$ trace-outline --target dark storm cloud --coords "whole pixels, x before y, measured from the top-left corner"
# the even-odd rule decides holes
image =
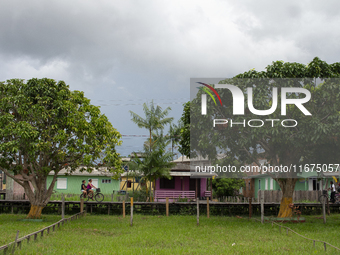
[[[139,133],[144,132],[132,125],[128,109],[142,114],[140,104],[118,106],[117,102],[132,100],[140,102],[153,99],[170,99],[174,101],[182,101],[177,98],[189,98],[189,81],[191,77],[230,77],[253,68],[261,71],[274,60],[294,61],[307,63],[317,56],[328,62],[339,61],[339,50],[338,43],[340,34],[338,31],[339,17],[337,13],[340,4],[336,1],[319,2],[315,1],[200,1],[105,1],[79,0],[19,1],[13,0],[0,2],[0,80],[14,78],[49,77],[58,80],[64,80],[74,89],[83,90],[86,96],[102,107],[104,111],[120,132]],[[173,105],[173,115],[178,119],[183,108],[179,105]],[[158,100],[166,107],[165,100]]]

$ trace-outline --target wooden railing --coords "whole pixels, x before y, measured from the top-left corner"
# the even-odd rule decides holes
[[[155,193],[155,199],[159,199],[172,198],[172,199],[179,198],[184,198],[195,199],[195,191],[168,191],[156,190]]]
[[[205,197],[211,197],[211,191],[205,191],[204,194]]]

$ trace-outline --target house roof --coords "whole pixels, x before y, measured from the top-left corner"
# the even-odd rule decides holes
[[[321,172],[321,175],[318,175],[318,172],[314,172],[316,171],[312,172],[307,172],[299,173],[297,174],[297,178],[318,178],[322,177],[326,178],[330,178],[333,176],[337,177],[338,176],[340,175],[340,172],[324,172],[326,173]],[[242,178],[245,179],[261,178],[264,177],[272,177],[268,174],[258,174],[254,175],[250,175]]]
[[[217,176],[217,174],[215,173],[209,174],[211,173],[195,173],[193,176],[193,173],[189,172],[172,172],[171,170],[170,175],[170,176],[183,177],[187,176],[194,177],[192,176],[199,178],[212,178],[212,176]]]
[[[58,172],[58,176],[64,175],[81,176],[112,176],[115,174],[110,172],[109,172],[106,167],[94,168],[91,173],[90,173],[86,171],[86,167],[78,167],[74,172],[70,173],[69,169],[66,169],[64,168]],[[50,175],[54,175],[54,171],[52,171],[48,174]],[[84,171],[80,171],[83,169],[85,169]]]
[[[137,171],[135,171],[131,170],[127,171],[121,174],[120,176],[126,177],[125,176],[129,175],[130,177],[134,175],[139,176],[143,176],[143,174],[136,170]]]
[[[209,159],[205,158],[201,156],[200,156],[193,158],[189,158],[185,156],[182,156],[177,159],[172,161],[172,162],[178,163],[182,162],[183,163],[189,163],[193,161],[209,161]]]
[[[193,158],[189,158],[185,156],[182,156],[177,159],[172,161],[173,162],[177,163],[178,162],[188,163],[192,162],[201,161],[207,161],[205,162],[211,161],[206,157],[204,157],[199,155],[198,157]],[[221,159],[225,157],[225,154],[218,154],[217,157],[217,159]]]

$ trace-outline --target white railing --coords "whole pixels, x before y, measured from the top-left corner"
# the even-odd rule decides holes
[[[155,198],[157,199],[174,198],[172,199],[179,198],[184,198],[195,199],[195,191],[170,191],[156,190],[155,193]]]

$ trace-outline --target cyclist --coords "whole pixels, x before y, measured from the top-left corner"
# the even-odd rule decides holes
[[[330,185],[329,191],[330,189],[331,191],[331,198],[330,200],[333,204],[335,201],[335,186],[331,180]]]
[[[91,197],[92,197],[91,199],[94,200],[93,197],[93,191],[92,188],[97,189],[92,183],[92,179],[88,179],[89,182],[88,183],[86,189],[87,187],[87,194]]]
[[[82,180],[81,189],[81,190],[83,194],[84,199],[85,198],[87,194],[87,189],[85,184],[85,180]]]

